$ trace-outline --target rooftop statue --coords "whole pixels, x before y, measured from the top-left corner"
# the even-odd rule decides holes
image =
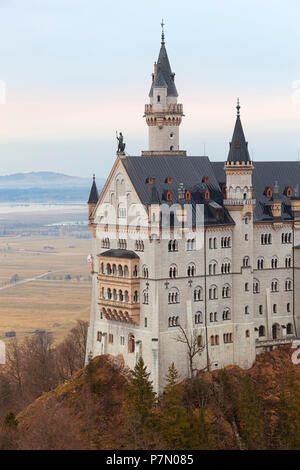
[[[116,137],[118,141],[118,145],[117,152],[118,155],[125,155],[125,149],[126,143],[125,145],[124,138],[122,132],[119,133],[119,137],[117,132],[116,131]]]

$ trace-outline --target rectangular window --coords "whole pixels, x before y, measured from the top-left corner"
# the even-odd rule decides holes
[[[113,334],[109,334],[108,339],[108,343],[113,344]]]

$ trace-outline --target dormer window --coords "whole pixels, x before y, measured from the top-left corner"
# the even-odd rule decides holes
[[[209,176],[205,176],[204,178],[203,176],[202,182],[206,184],[207,184],[211,181],[210,180]]]
[[[208,188],[205,192],[205,200],[209,200],[210,198],[210,192]]]
[[[292,197],[292,191],[291,187],[288,187],[286,190],[286,196],[288,197]]]
[[[236,149],[240,149],[241,148],[241,144],[239,140],[237,143],[236,141],[235,147]]]
[[[146,183],[149,184],[154,184],[154,178],[153,177],[149,177],[146,179]]]
[[[171,201],[172,199],[172,195],[171,191],[168,191],[166,195],[166,199],[167,201]]]
[[[189,190],[187,190],[185,194],[185,199],[188,201],[192,200],[191,199],[191,194]]]
[[[268,199],[271,199],[272,197],[272,189],[269,187],[268,186],[266,193]]]
[[[172,184],[172,177],[167,177],[165,181],[165,183],[170,184]]]

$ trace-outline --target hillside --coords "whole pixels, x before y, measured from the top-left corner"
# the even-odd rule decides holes
[[[0,176],[0,188],[16,188],[20,189],[33,188],[42,188],[49,187],[53,188],[66,187],[89,187],[91,184],[91,180],[88,178],[77,177],[53,172],[31,172],[27,173],[19,173],[2,176]]]
[[[51,202],[56,203],[85,202],[87,201],[91,185],[91,178],[86,178],[51,172],[31,172],[27,173],[18,173],[4,176],[0,176],[0,203],[8,202],[15,203],[47,203]],[[100,178],[97,181],[98,189],[101,190],[105,180]]]
[[[291,359],[292,350],[287,346],[275,351],[258,356],[256,364],[248,371],[232,366],[223,371],[201,372],[193,385],[188,380],[172,388],[172,401],[165,395],[155,409],[154,414],[156,425],[147,432],[142,443],[138,443],[136,448],[153,449],[239,449],[273,449],[300,448],[300,416],[298,399],[300,391],[300,367],[292,364]],[[19,424],[19,448],[28,449],[62,448],[67,449],[130,449],[134,448],[128,436],[128,414],[124,413],[124,403],[130,372],[124,365],[121,357],[102,356],[94,359],[89,368],[79,371],[73,380],[42,396],[18,416]],[[283,415],[282,404],[283,389],[285,392],[285,411],[288,416],[287,427],[293,425],[293,442],[289,443],[278,429],[280,419]],[[183,435],[187,436],[190,428],[193,432],[193,436],[198,433],[201,438],[195,446],[194,441],[185,447],[177,443]],[[287,370],[295,376],[294,395],[289,395],[290,389],[282,387],[288,385]],[[165,433],[166,417],[169,418],[176,409],[170,432]],[[180,429],[173,448],[168,440],[174,433]],[[185,422],[183,412],[188,409],[188,417],[193,420]],[[180,408],[175,406],[180,396]],[[169,404],[166,415],[165,410],[167,399]]]

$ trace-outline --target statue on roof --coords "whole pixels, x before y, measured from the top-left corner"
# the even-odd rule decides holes
[[[118,155],[125,155],[125,149],[126,143],[125,145],[124,138],[122,132],[119,133],[119,137],[117,132],[116,131],[116,137],[118,141],[118,145],[117,152]]]

